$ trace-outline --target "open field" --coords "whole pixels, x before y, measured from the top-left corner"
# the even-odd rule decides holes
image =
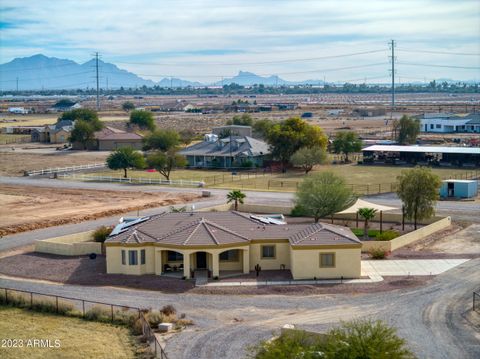
[[[62,113],[38,114],[30,114],[24,115],[12,114],[8,114],[2,113],[0,116],[0,128],[15,126],[41,126],[55,123],[61,114]],[[102,111],[99,115],[101,121],[107,122],[116,121],[128,121],[128,115],[124,113],[119,115],[108,113],[102,113]]]
[[[205,181],[207,187],[222,188],[232,188],[283,191],[295,191],[298,183],[302,181],[305,176],[302,172],[292,170],[284,174],[277,173],[271,174],[258,170],[257,174],[253,173],[240,172],[236,175],[232,175],[231,172],[216,170],[177,170],[172,172],[171,179],[179,179],[201,181]],[[347,184],[353,186],[353,190],[362,194],[384,192],[388,192],[392,190],[397,177],[405,167],[369,166],[350,164],[348,165],[330,165],[317,167],[312,173],[330,171],[345,178]],[[474,174],[475,170],[436,168],[431,170],[443,179],[456,178],[464,178]],[[130,170],[127,176],[133,178],[162,178],[158,173],[141,170]],[[102,176],[123,177],[123,171],[102,170],[91,174]]]
[[[90,322],[79,319],[34,312],[15,308],[0,307],[0,333],[2,333],[2,339],[17,339],[22,340],[23,348],[12,348],[0,347],[0,356],[4,359],[31,358],[108,358],[136,358],[135,338],[131,336],[127,328],[102,323]],[[35,339],[50,340],[51,345],[55,345],[55,340],[59,341],[60,346],[56,348],[28,347],[28,339]]]
[[[0,231],[0,235],[8,234],[70,223],[76,223],[97,218],[119,214],[141,209],[171,205],[188,201],[197,197],[193,194],[149,193],[134,191],[113,191],[85,190],[16,186],[1,186],[0,191]]]

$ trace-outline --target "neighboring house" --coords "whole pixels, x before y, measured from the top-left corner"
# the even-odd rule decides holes
[[[229,136],[224,138],[220,138],[216,135],[206,135],[206,140],[188,147],[180,151],[179,154],[186,156],[189,166],[194,167],[220,167],[224,168],[239,167],[247,167],[254,166],[261,167],[266,157],[270,154],[269,145],[261,140],[255,139],[249,136]]]
[[[87,150],[94,150],[109,151],[124,147],[132,147],[138,150],[142,149],[143,143],[143,137],[135,133],[131,133],[127,132],[108,126],[100,131],[95,132],[93,141],[87,144]],[[75,150],[84,150],[84,145],[78,142],[74,142],[71,147]]]
[[[63,112],[82,108],[81,104],[79,103],[74,103],[70,104],[66,103],[56,103],[52,108],[51,106],[50,111],[55,112]]]
[[[173,271],[178,271],[186,278],[191,278],[197,270],[208,270],[209,275],[215,277],[235,273],[241,274],[253,271],[258,264],[262,271],[277,270],[289,270],[294,279],[335,278],[358,278],[361,274],[361,241],[346,227],[322,223],[310,224],[273,224],[265,221],[265,217],[255,216],[239,212],[220,212],[165,213],[136,220],[133,225],[122,229],[122,224],[116,227],[105,243],[106,251],[107,273],[136,275],[151,274],[161,275]]]
[[[31,138],[32,142],[38,142],[56,144],[60,144],[67,143],[74,125],[74,121],[64,120],[52,125],[47,125],[42,128],[37,128],[31,131]]]
[[[480,133],[480,114],[472,114],[462,115],[447,113],[427,113],[415,117],[421,120],[421,132],[444,133]]]

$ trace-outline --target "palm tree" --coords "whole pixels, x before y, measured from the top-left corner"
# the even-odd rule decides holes
[[[368,239],[368,233],[369,221],[373,219],[374,218],[377,211],[376,209],[370,208],[361,208],[358,210],[358,214],[365,220],[364,223],[364,239]]]
[[[236,212],[238,209],[238,203],[242,204],[245,202],[243,201],[246,196],[244,193],[239,190],[233,190],[227,194],[227,203],[234,202],[235,210]]]

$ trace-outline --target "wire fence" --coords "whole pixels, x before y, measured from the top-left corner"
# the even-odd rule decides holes
[[[100,176],[81,174],[70,174],[67,173],[63,174],[59,174],[57,178],[76,180],[84,181],[103,182],[127,183],[130,184],[153,185],[165,185],[193,187],[204,187],[206,183],[202,181],[186,180],[165,180],[158,178],[136,177],[132,177],[104,176]]]
[[[56,167],[37,170],[27,171],[25,171],[25,175],[28,176],[32,176],[59,173],[65,173],[78,171],[85,170],[103,168],[107,167],[105,163],[92,163],[94,164],[79,165],[75,166],[61,167]]]
[[[209,176],[205,177],[203,180],[206,186],[212,186],[221,185],[225,183],[229,183],[238,181],[239,182],[253,180],[260,178],[270,177],[275,173],[271,170],[263,170],[238,171],[225,172],[224,174]]]
[[[108,321],[112,323],[124,323],[129,314],[137,316],[141,323],[143,336],[148,342],[156,358],[169,359],[154,332],[143,313],[148,309],[95,301],[79,298],[62,296],[30,291],[16,289],[4,287],[0,287],[0,302],[17,307],[27,308],[33,310],[37,309],[44,312],[52,312],[58,314],[81,317],[85,319],[94,318],[100,321]],[[72,307],[77,308],[78,312],[72,311]]]
[[[475,290],[473,293],[473,311],[480,313],[480,291],[476,292]]]
[[[32,142],[31,140],[31,136],[27,135],[26,136],[12,135],[5,135],[4,137],[0,139],[0,144],[4,145],[13,144],[24,143],[28,143]],[[6,136],[12,136],[11,138]]]

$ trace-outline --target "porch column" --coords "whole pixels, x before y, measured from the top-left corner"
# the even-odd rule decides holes
[[[160,276],[163,271],[162,265],[163,267],[162,260],[162,253],[164,253],[160,250],[161,251],[155,251],[155,274]]]
[[[243,254],[243,272],[244,274],[248,274],[249,272],[249,251],[247,248],[246,250],[242,250]]]
[[[219,276],[219,254],[217,253],[212,253],[212,276],[214,277]]]
[[[183,255],[184,274],[184,275],[187,279],[190,278],[190,253],[182,253]]]

